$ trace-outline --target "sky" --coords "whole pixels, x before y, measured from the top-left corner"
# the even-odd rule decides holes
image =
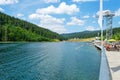
[[[98,18],[96,18],[96,16],[99,12],[99,0],[0,0],[0,11],[14,17],[22,19],[28,21],[37,25],[41,27],[46,28],[52,31],[56,32],[60,34],[64,33],[68,33],[79,32],[88,30],[89,31],[100,30],[100,28],[98,24]],[[113,27],[120,27],[120,0],[104,0],[103,3],[103,8],[105,11],[108,10],[112,13],[116,14],[115,15],[113,18]],[[105,25],[103,28],[106,29]]]

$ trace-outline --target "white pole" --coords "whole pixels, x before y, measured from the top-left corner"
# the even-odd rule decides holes
[[[102,53],[103,51],[103,29],[101,29],[101,43]]]
[[[103,52],[103,27],[102,29],[103,23],[103,0],[100,0],[100,12],[98,22],[100,26],[101,30],[101,46]]]

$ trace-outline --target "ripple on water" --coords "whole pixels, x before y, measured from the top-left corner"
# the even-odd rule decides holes
[[[58,43],[36,43],[18,44],[4,44],[0,45],[0,80],[89,80],[98,80],[99,76],[99,75],[100,55],[96,48],[89,43],[79,43],[62,42]]]

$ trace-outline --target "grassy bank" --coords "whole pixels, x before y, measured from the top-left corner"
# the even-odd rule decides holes
[[[66,41],[75,42],[91,42],[95,39],[93,38],[83,38],[85,39],[73,38],[75,39],[70,39]]]

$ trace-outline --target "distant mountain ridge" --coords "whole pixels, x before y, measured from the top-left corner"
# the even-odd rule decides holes
[[[89,38],[94,37],[102,35],[100,33],[102,32],[99,30],[96,31],[88,31],[78,32],[74,33],[62,34],[61,35],[67,39],[78,38]],[[117,28],[113,28],[113,37],[111,37],[117,40],[120,40],[120,27],[115,27]],[[104,32],[104,38],[106,34],[106,33],[105,29]]]
[[[99,32],[100,34],[100,31],[84,31],[82,32],[78,32],[65,34],[60,34],[63,36],[67,39],[76,38],[87,38],[94,37],[98,35]]]
[[[8,15],[4,13],[0,12],[0,41],[5,41],[5,37],[7,36],[7,40],[10,41],[52,41],[54,39],[62,40],[63,38],[62,36],[55,32],[53,32],[47,29],[43,28],[31,23],[24,20],[19,19]]]

